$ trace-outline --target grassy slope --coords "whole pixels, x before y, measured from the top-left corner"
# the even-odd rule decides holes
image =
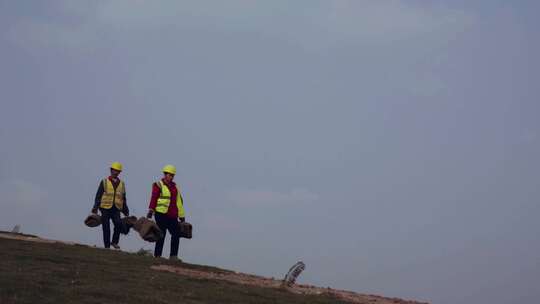
[[[176,264],[166,260],[126,253],[83,246],[59,244],[50,244],[4,239],[0,238],[0,303],[141,303],[256,303],[345,303],[327,296],[305,296],[292,294],[281,290],[251,287],[219,281],[190,278],[176,274],[151,270],[150,265],[167,264]],[[216,268],[182,263],[182,267],[215,271],[227,271]]]

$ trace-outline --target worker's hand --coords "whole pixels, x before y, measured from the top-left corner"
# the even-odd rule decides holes
[[[179,221],[181,222],[185,222],[185,217],[179,217]]]
[[[150,219],[152,218],[154,211],[153,210],[149,210],[146,217]]]
[[[126,217],[129,216],[129,211],[125,211],[123,212],[122,212]]]
[[[99,209],[96,208],[92,208],[91,213],[96,214],[97,214],[97,210]]]

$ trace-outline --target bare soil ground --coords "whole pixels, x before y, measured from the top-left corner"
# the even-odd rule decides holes
[[[329,295],[351,303],[372,304],[418,304],[421,302],[410,301],[394,298],[386,298],[381,296],[360,294],[355,292],[318,287],[310,285],[296,284],[290,287],[284,287],[281,280],[272,279],[254,275],[236,272],[222,273],[217,273],[197,270],[187,269],[180,266],[162,265],[157,265],[150,267],[155,270],[171,272],[195,278],[214,280],[222,280],[238,284],[254,286],[267,288],[284,289],[291,293],[307,295]]]

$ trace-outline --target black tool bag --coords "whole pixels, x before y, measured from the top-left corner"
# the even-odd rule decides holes
[[[192,226],[190,223],[186,222],[179,222],[178,225],[178,231],[181,238],[185,238],[190,239],[192,238]]]
[[[137,221],[137,217],[133,216],[127,216],[121,219],[122,226],[121,229],[121,233],[126,235],[129,233],[130,229],[131,228],[132,228]]]

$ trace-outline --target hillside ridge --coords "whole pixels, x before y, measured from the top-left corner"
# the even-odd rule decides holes
[[[32,235],[0,231],[0,270],[3,274],[0,280],[0,303],[65,302],[92,303],[132,303],[137,302],[152,303],[327,303],[394,304],[423,304],[420,302],[398,299],[302,284],[295,284],[290,287],[283,287],[280,280],[222,269],[215,267],[177,262],[124,252],[97,248],[83,244],[45,239]],[[179,288],[166,289],[160,284],[162,279]],[[106,282],[119,285],[121,293],[109,286],[103,287]],[[150,286],[160,291],[156,293]]]

